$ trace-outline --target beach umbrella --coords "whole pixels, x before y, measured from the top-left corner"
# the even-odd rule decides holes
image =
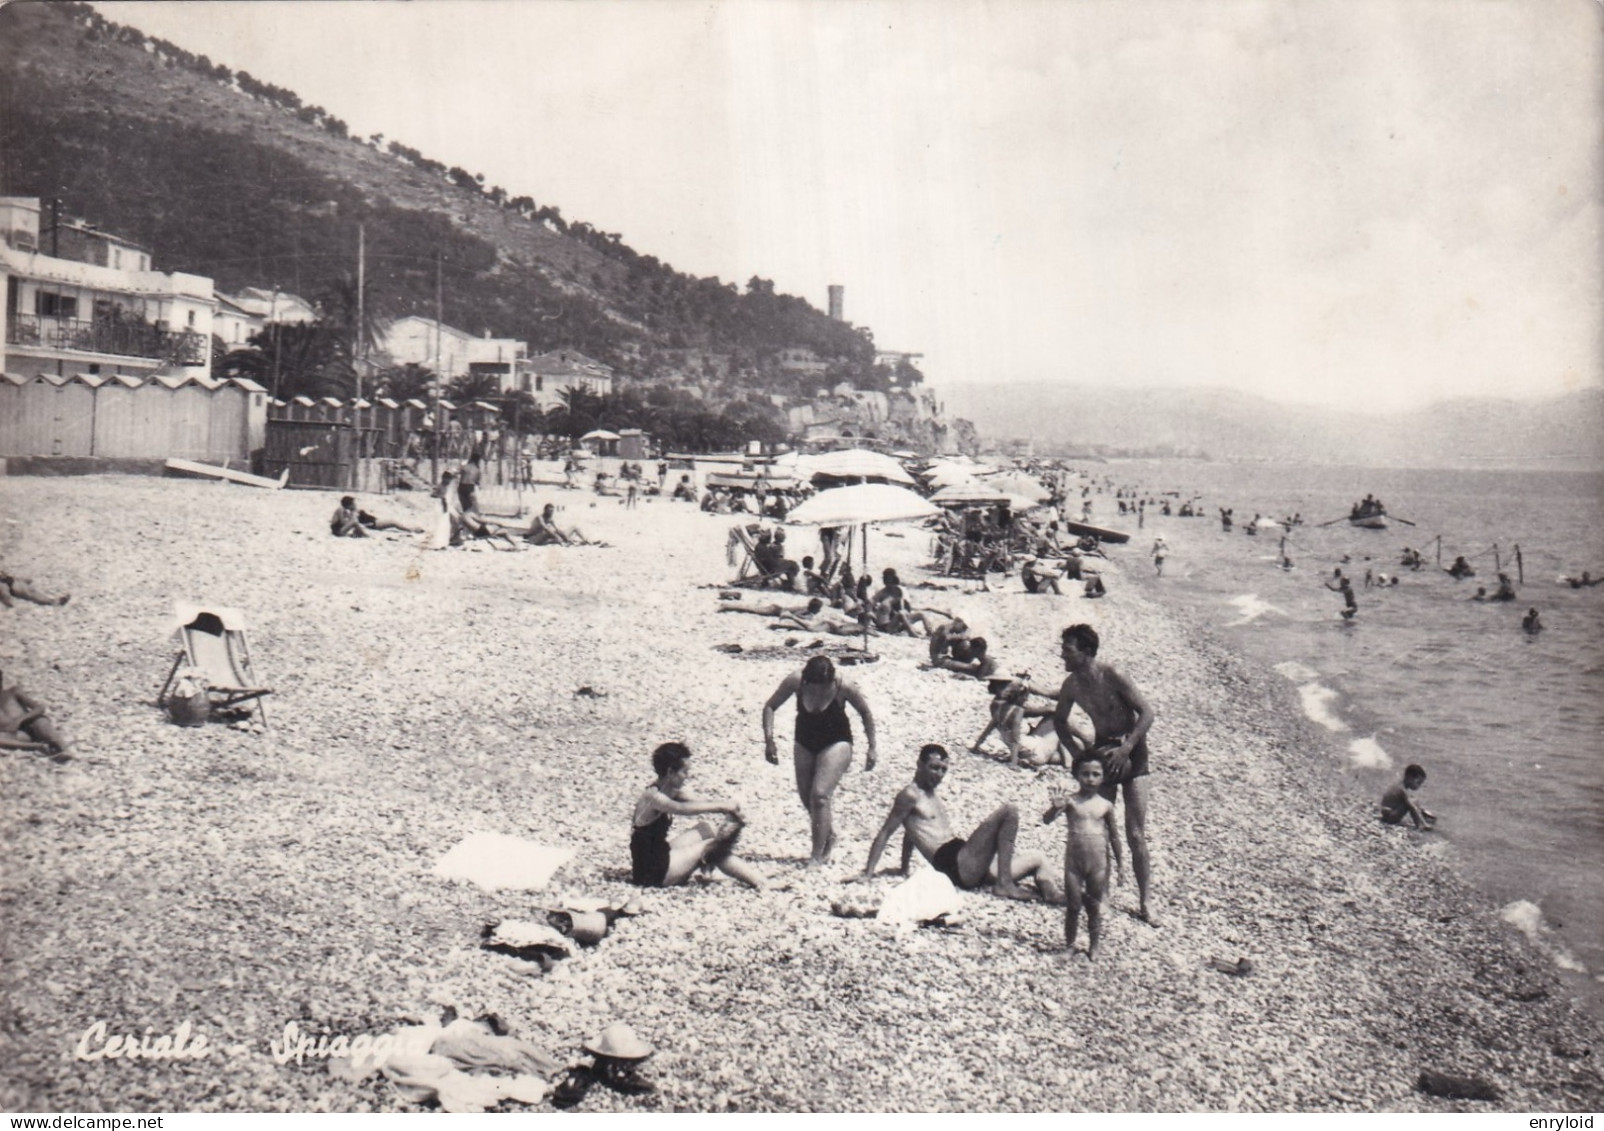
[[[966,470],[949,466],[942,466],[929,469],[925,474],[927,485],[940,489],[955,486],[978,483],[976,477]]]
[[[872,523],[916,520],[939,514],[939,508],[914,492],[894,485],[865,483],[823,490],[793,509],[787,516],[788,522],[804,525],[831,526],[864,526],[863,547],[864,571],[868,570],[868,550],[867,527]],[[863,647],[867,652],[867,627],[865,623]]]
[[[1052,494],[1038,481],[1030,476],[1016,472],[999,474],[987,477],[984,482],[998,490],[1036,500],[1048,500]]]
[[[834,478],[870,480],[877,479],[893,483],[913,485],[915,481],[895,459],[874,451],[863,449],[846,449],[808,457],[812,475]]]
[[[1016,497],[977,481],[970,481],[943,487],[931,496],[929,501],[935,504],[945,506],[970,505],[994,505],[1006,502]]]
[[[832,526],[866,525],[871,523],[922,519],[940,513],[937,507],[914,492],[895,485],[866,483],[828,489],[820,492],[791,510],[787,516],[787,522],[805,525]]]
[[[622,437],[617,433],[601,429],[597,429],[587,433],[580,438],[582,442],[591,440],[610,441],[618,441]]]

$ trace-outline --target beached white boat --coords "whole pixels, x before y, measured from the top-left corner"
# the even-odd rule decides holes
[[[1349,521],[1352,526],[1369,529],[1387,529],[1388,523],[1385,512],[1380,512],[1360,515],[1350,516]]]

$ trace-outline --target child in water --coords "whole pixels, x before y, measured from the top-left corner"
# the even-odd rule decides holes
[[[1066,946],[1073,952],[1081,909],[1085,906],[1088,934],[1087,960],[1093,959],[1101,938],[1101,903],[1108,886],[1108,856],[1112,853],[1117,869],[1117,878],[1123,882],[1123,865],[1113,803],[1099,793],[1105,769],[1100,758],[1090,757],[1076,764],[1074,774],[1080,790],[1072,795],[1060,788],[1050,793],[1051,806],[1043,816],[1043,823],[1051,823],[1061,812],[1068,815],[1064,884],[1066,902],[1065,923]]]
[[[1425,770],[1417,764],[1410,764],[1405,769],[1401,780],[1386,791],[1381,801],[1381,819],[1385,824],[1400,825],[1406,818],[1411,819],[1417,829],[1429,830],[1435,825],[1435,816],[1417,804],[1412,795],[1422,787],[1427,777]]]

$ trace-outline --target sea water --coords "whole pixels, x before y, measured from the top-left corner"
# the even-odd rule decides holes
[[[1111,488],[1093,496],[1093,522],[1131,532],[1126,571],[1206,619],[1229,645],[1288,679],[1308,716],[1331,738],[1321,755],[1339,760],[1359,794],[1376,798],[1412,762],[1429,772],[1420,800],[1440,818],[1424,843],[1450,855],[1465,878],[1497,901],[1511,927],[1529,935],[1559,968],[1594,1017],[1604,1018],[1604,681],[1604,586],[1571,590],[1559,577],[1604,572],[1604,474],[1566,471],[1404,470],[1178,461],[1122,461],[1085,467],[1094,480],[1140,488],[1144,498],[1172,490],[1171,506],[1198,495],[1204,518],[1163,517],[1151,506],[1139,531],[1134,516],[1119,516]],[[1378,496],[1397,519],[1386,531],[1354,528],[1345,520],[1351,506],[1367,494]],[[1339,565],[1352,581],[1359,610],[1350,622],[1339,615],[1344,598],[1325,587]],[[1472,601],[1477,586],[1497,590],[1496,563],[1516,581],[1516,602]],[[1303,525],[1243,534],[1255,511],[1275,520],[1301,512]],[[1170,546],[1161,580],[1145,559],[1159,533]],[[1458,555],[1466,556],[1478,575],[1458,582],[1442,571]],[[1399,564],[1403,547],[1419,549],[1427,564],[1418,573]],[[1365,588],[1365,571],[1399,577],[1399,585]],[[1546,629],[1529,636],[1520,621],[1535,606]],[[1285,532],[1293,569],[1281,569],[1279,546]],[[1222,531],[1219,507],[1233,508],[1233,530]]]

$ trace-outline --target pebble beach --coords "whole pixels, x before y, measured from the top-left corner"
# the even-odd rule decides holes
[[[831,914],[835,900],[883,898],[898,877],[848,886],[922,742],[943,742],[954,756],[941,793],[961,833],[1006,801],[1022,812],[1020,847],[1061,857],[1063,829],[1038,820],[1062,768],[1031,774],[966,751],[987,721],[984,685],[920,667],[923,639],[871,637],[874,661],[842,669],[874,708],[880,762],[865,774],[862,747],[834,799],[838,844],[831,867],[807,871],[808,829],[788,765],[763,761],[761,704],[817,638],[717,610],[732,519],[655,498],[628,510],[616,499],[546,487],[525,497],[607,546],[427,551],[412,534],[337,541],[326,530],[335,494],[130,476],[0,479],[0,566],[73,597],[66,607],[1,609],[0,670],[44,703],[75,749],[71,764],[4,751],[0,1105],[11,1111],[416,1111],[382,1076],[346,1080],[319,1059],[279,1064],[270,1047],[290,1022],[319,1034],[379,1034],[456,1012],[488,1014],[564,1063],[609,1022],[623,1021],[656,1050],[644,1070],[658,1090],[640,1097],[594,1089],[581,1111],[1324,1112],[1504,1111],[1583,1114],[1603,1106],[1598,1028],[1570,1005],[1548,961],[1456,876],[1428,837],[1378,823],[1374,798],[1356,798],[1310,732],[1292,684],[1241,659],[1135,575],[1153,571],[1140,546],[1109,547],[1106,599],[1023,594],[1016,575],[986,591],[928,574],[929,534],[911,524],[871,530],[869,568],[897,567],[916,603],[961,614],[1010,670],[1056,686],[1059,630],[1085,620],[1155,709],[1150,835],[1157,930],[1137,919],[1134,886],[1113,888],[1098,960],[1065,953],[1062,909],[967,893],[958,925],[905,931]],[[691,788],[743,802],[742,855],[786,889],[753,893],[723,875],[648,892],[629,885],[629,816],[659,742],[691,746]],[[269,722],[266,732],[171,725],[155,699],[174,657],[174,601],[243,610]],[[535,917],[572,896],[637,900],[641,910],[549,970],[478,945],[486,923]],[[544,892],[488,892],[431,874],[438,858],[473,832],[504,833],[574,852]],[[81,1035],[98,1020],[117,1033],[205,1032],[212,1052],[195,1060],[77,1060]],[[408,493],[358,498],[374,514],[422,526],[437,503]],[[1442,1098],[1417,1086],[1423,1071],[1479,1079],[1496,1099]],[[812,530],[794,528],[790,554],[818,553]],[[775,727],[787,748],[794,705]],[[802,598],[745,592],[746,603]]]

